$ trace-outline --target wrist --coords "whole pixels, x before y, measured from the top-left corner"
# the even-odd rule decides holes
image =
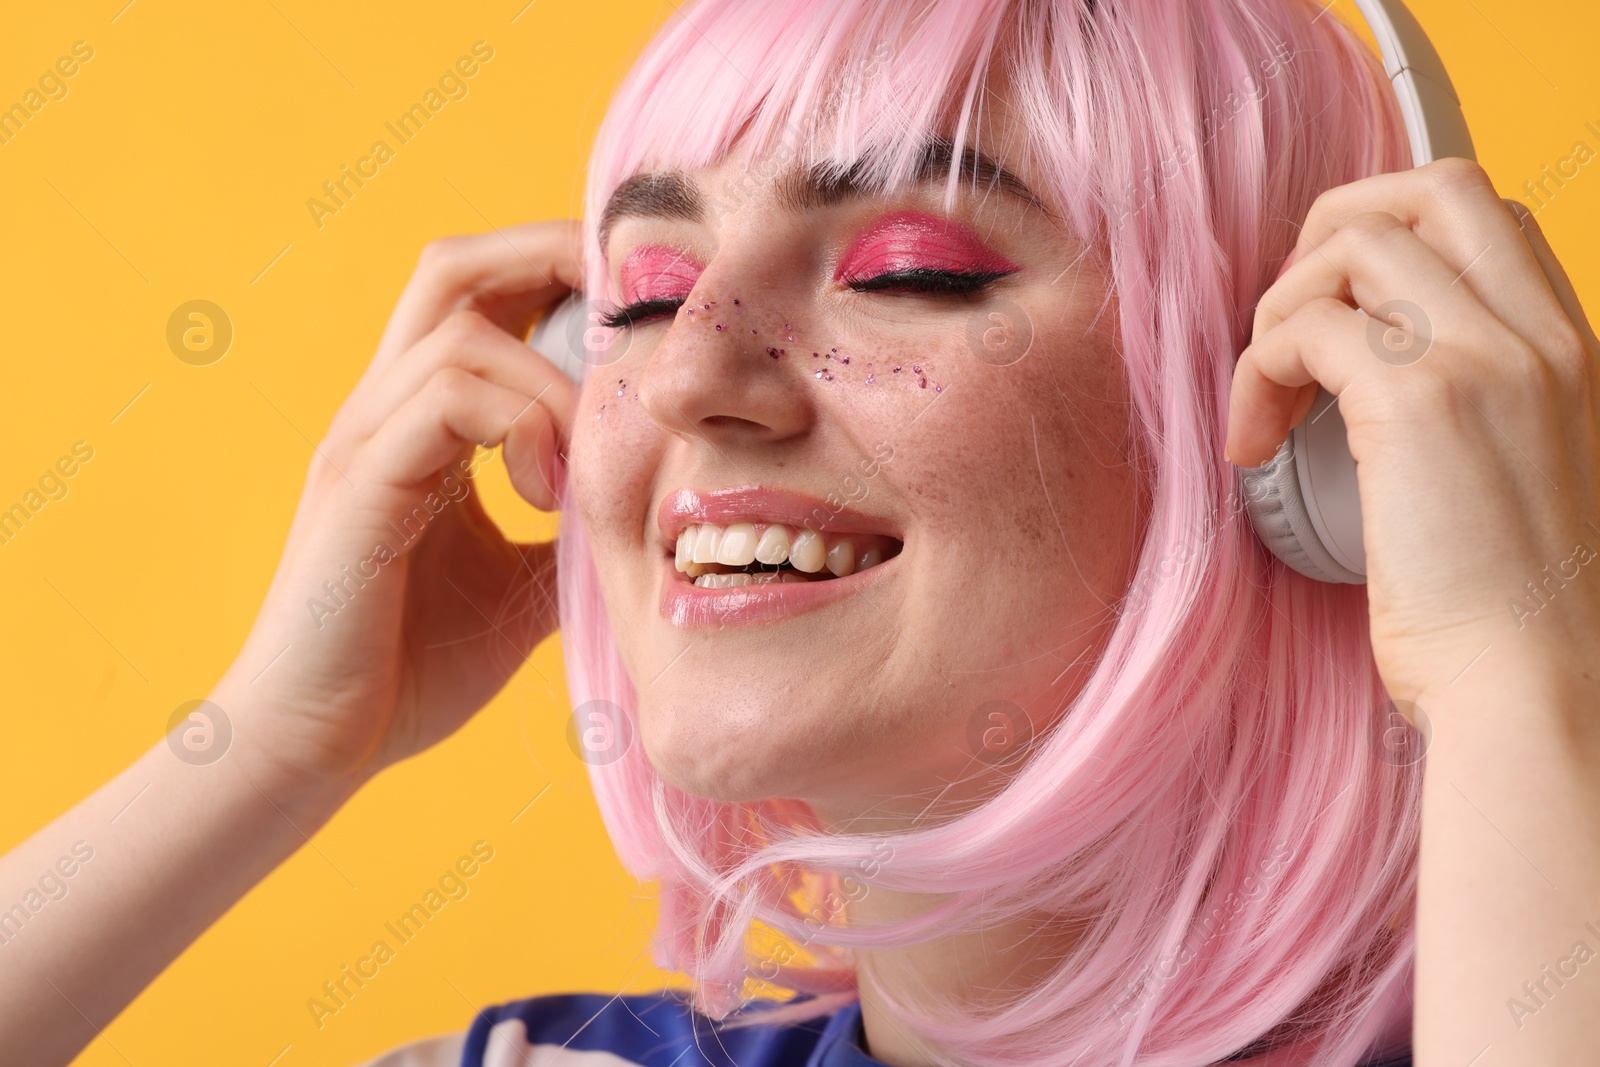
[[[225,721],[228,734],[226,751],[217,756],[217,762],[229,761],[238,775],[297,826],[308,829],[325,824],[365,783],[373,773],[360,766],[336,774],[314,770],[287,739],[282,728],[283,712],[270,707],[271,696],[265,691],[255,693],[232,686],[225,680],[206,698],[217,716]]]
[[[1430,718],[1433,728],[1458,740],[1436,755],[1476,738],[1493,747],[1512,735],[1540,734],[1560,743],[1570,753],[1600,760],[1600,679],[1581,662],[1553,660],[1546,657],[1517,657],[1508,653],[1491,660],[1493,650],[1457,682],[1419,694],[1417,704]]]

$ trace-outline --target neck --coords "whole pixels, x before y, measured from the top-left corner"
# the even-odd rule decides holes
[[[930,1014],[940,1014],[939,1005],[952,1004],[968,1011],[995,1008],[1047,982],[1054,968],[1081,935],[1082,924],[1070,924],[1044,916],[1020,917],[905,947],[857,950],[857,980],[868,1055],[894,1067],[935,1067],[924,1039],[892,1014],[881,999],[886,991],[898,1001]],[[944,899],[874,887],[850,908],[850,922],[874,923],[906,918]]]
[[[1074,947],[1090,920],[1040,914],[986,922],[981,927],[903,947],[856,950],[857,982],[867,1054],[893,1067],[936,1067],[924,1038],[892,1014],[883,999],[885,993],[925,1015],[948,1016],[942,1005],[954,1005],[968,1011],[997,1008],[1048,981],[1056,965]],[[926,796],[886,789],[868,797],[808,801],[823,830],[833,833],[891,832],[928,826],[951,818],[991,797],[1006,776],[1000,767],[974,772],[969,763],[962,773],[948,776],[925,772],[924,779],[940,778],[948,782],[931,800]],[[902,891],[875,885],[846,906],[846,923],[872,925],[907,919],[948,900],[950,895]]]

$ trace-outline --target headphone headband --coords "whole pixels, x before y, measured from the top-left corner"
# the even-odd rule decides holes
[[[1293,429],[1273,459],[1263,467],[1241,471],[1246,507],[1257,535],[1274,555],[1297,572],[1322,581],[1358,584],[1366,582],[1366,557],[1355,461],[1349,452],[1346,428],[1333,395],[1319,387],[1308,417]],[[1432,43],[1401,0],[1354,0],[1376,39],[1408,133],[1413,167],[1447,156],[1475,158],[1471,137],[1456,92]]]
[[[1400,0],[1353,0],[1377,41],[1384,66],[1397,95],[1409,135],[1414,166],[1419,166],[1438,158],[1452,156],[1475,159],[1474,146],[1455,89],[1433,45],[1411,12]]]

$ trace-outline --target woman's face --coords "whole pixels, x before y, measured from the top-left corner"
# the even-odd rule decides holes
[[[658,300],[615,339],[616,361],[590,371],[570,442],[569,471],[621,656],[637,691],[644,752],[665,779],[690,792],[729,801],[785,796],[809,801],[828,826],[879,829],[918,817],[932,801],[977,797],[1014,763],[1020,742],[1046,728],[1091,666],[1125,586],[1143,518],[1121,363],[1114,344],[1116,309],[1083,241],[1027,198],[1034,181],[1014,118],[994,106],[981,143],[1007,177],[963,170],[963,193],[953,214],[941,209],[946,166],[935,156],[927,181],[891,196],[810,184],[794,165],[723,166],[627,183],[608,213],[604,247],[615,304]]]

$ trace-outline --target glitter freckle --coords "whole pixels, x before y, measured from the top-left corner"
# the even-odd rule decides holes
[[[875,383],[875,374],[869,372],[866,379],[866,384],[870,385]]]

